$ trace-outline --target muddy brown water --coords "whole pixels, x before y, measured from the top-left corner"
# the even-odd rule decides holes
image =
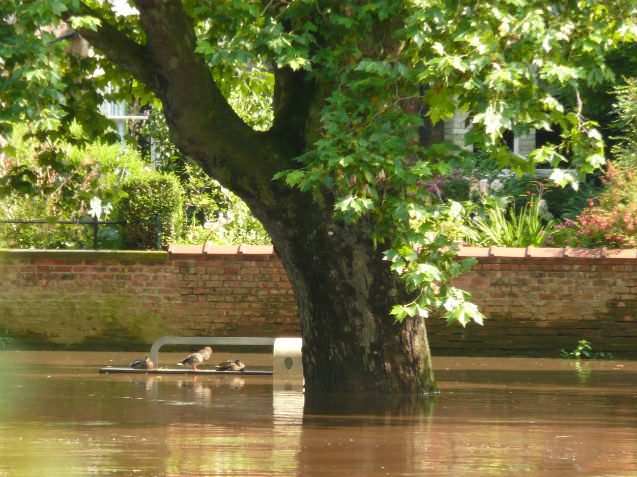
[[[436,358],[435,364],[441,395],[419,403],[382,403],[366,398],[351,406],[351,400],[338,395],[318,406],[304,409],[303,393],[273,388],[271,377],[222,377],[99,375],[96,368],[106,364],[125,364],[135,356],[127,353],[35,352],[0,351],[0,476],[267,476],[557,476],[637,476],[637,362],[574,362],[561,360],[494,358]],[[272,363],[268,355],[241,355],[250,366],[265,367]],[[177,357],[161,355],[170,363]]]

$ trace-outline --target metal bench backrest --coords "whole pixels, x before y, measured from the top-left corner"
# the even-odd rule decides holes
[[[156,366],[159,366],[159,351],[162,346],[169,345],[186,345],[213,346],[217,345],[222,346],[266,346],[273,347],[275,339],[268,337],[193,337],[171,336],[164,336],[153,342],[150,352],[150,358]]]

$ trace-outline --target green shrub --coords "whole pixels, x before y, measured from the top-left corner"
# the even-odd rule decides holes
[[[153,171],[140,176],[128,179],[123,185],[123,191],[127,194],[118,206],[118,218],[128,223],[124,229],[124,247],[134,249],[154,249],[159,245],[165,249],[173,241],[180,231],[182,219],[183,191],[176,177],[171,175]]]
[[[548,184],[542,195],[547,203],[549,211],[554,217],[561,219],[573,219],[579,215],[587,206],[590,200],[597,196],[601,191],[601,186],[597,184],[599,179],[595,178],[591,178],[586,181],[580,182],[578,190],[574,190],[571,186],[565,187],[552,184]]]
[[[121,184],[129,178],[142,175],[148,167],[138,153],[119,144],[86,143],[75,145],[66,142],[42,143],[29,136],[29,128],[25,125],[18,125],[9,139],[9,143],[0,159],[0,220],[24,220],[43,219],[52,223],[44,225],[6,224],[0,225],[0,246],[11,248],[92,248],[92,228],[88,226],[66,225],[54,225],[53,221],[90,221],[90,201],[97,196],[104,205],[109,204],[115,209],[124,195]],[[99,247],[121,248],[121,238],[118,228],[99,226]],[[113,217],[103,214],[99,220],[108,220]],[[78,137],[82,134],[78,128]]]
[[[222,245],[231,244],[268,244],[271,240],[262,225],[252,214],[245,203],[237,196],[209,176],[196,164],[183,155],[170,140],[169,132],[161,110],[151,109],[147,120],[140,124],[133,132],[143,157],[160,171],[173,174],[178,178],[184,191],[183,198],[184,204],[183,225],[181,233],[175,240],[182,243],[203,245],[204,242]],[[252,114],[254,121],[250,122],[255,128],[268,129],[268,116],[262,112],[254,114],[258,109],[258,104],[253,102],[252,106],[245,104],[237,104],[232,107],[239,106],[239,113]],[[151,142],[153,154],[151,158]]]

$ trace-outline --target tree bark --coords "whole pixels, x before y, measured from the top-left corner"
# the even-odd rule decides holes
[[[271,234],[275,247],[285,266],[295,290],[299,311],[303,340],[303,359],[306,387],[310,395],[342,391],[423,394],[436,390],[425,323],[422,319],[408,319],[398,324],[389,314],[391,307],[399,301],[407,298],[400,283],[382,256],[382,250],[373,248],[365,223],[346,225],[333,220],[329,212],[319,213],[320,207],[315,203],[310,210],[306,199],[288,202],[285,213],[287,217],[304,216],[304,220],[296,220],[281,227],[279,222],[266,218],[262,221]]]

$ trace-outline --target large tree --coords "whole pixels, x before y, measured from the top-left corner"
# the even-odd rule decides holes
[[[567,157],[585,174],[603,163],[603,144],[594,124],[584,119],[582,88],[613,79],[604,57],[620,43],[635,40],[635,1],[594,0],[368,0],[131,0],[133,11],[122,14],[104,0],[6,0],[0,3],[0,124],[29,119],[48,139],[63,132],[73,118],[92,126],[91,111],[108,83],[110,92],[160,101],[174,142],[181,151],[245,201],[270,234],[296,291],[304,343],[304,367],[307,392],[340,391],[426,392],[435,387],[424,319],[432,313],[462,324],[483,319],[464,293],[448,283],[468,265],[454,259],[456,229],[463,212],[461,204],[441,202],[431,190],[431,181],[448,173],[462,149],[434,141],[433,127],[459,109],[467,112],[471,141],[504,165],[526,171],[542,160],[556,166]],[[503,132],[559,127],[563,144],[544,147],[526,159],[513,155],[502,143]],[[256,128],[229,101],[234,93],[254,94],[253,87],[266,94],[273,116],[268,129]],[[95,53],[86,57],[70,55],[67,42],[59,41],[62,21],[89,43]],[[555,173],[557,181],[576,182],[576,175]]]

